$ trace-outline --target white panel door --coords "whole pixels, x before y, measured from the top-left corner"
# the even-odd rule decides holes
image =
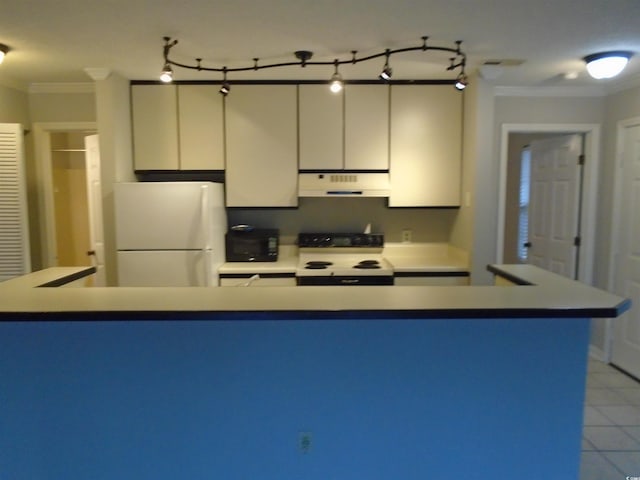
[[[529,217],[529,263],[570,278],[576,278],[576,273],[578,248],[575,241],[579,234],[580,194],[581,169],[580,160],[582,152],[583,136],[578,134],[535,141],[531,143],[531,183]]]
[[[105,286],[106,282],[104,260],[104,241],[102,207],[102,199],[99,142],[99,135],[85,136],[85,154],[87,185],[87,195],[89,219],[89,227],[90,245],[88,254],[92,256],[92,262],[96,269],[94,284],[96,286]]]
[[[624,149],[622,157],[623,161],[622,167],[621,196],[618,227],[617,260],[614,266],[615,272],[615,293],[632,300],[632,308],[621,317],[614,320],[614,336],[612,352],[612,363],[640,378],[640,189],[640,124],[625,128],[623,135]]]

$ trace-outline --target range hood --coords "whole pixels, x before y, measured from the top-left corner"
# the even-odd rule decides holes
[[[388,197],[390,193],[390,177],[388,173],[381,172],[371,173],[353,173],[341,172],[339,173],[300,173],[298,181],[299,197]]]

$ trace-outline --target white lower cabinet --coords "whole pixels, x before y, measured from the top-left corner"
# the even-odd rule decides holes
[[[469,286],[469,278],[468,274],[463,276],[459,275],[431,275],[424,273],[426,274],[421,274],[406,276],[396,274],[394,278],[394,285],[397,286]]]
[[[450,85],[391,85],[390,166],[391,190],[389,201],[389,207],[451,207],[460,206],[461,198],[462,113],[462,94]]]
[[[295,85],[234,85],[231,92],[225,101],[226,157],[226,202],[228,207],[296,207],[298,202],[297,197],[298,151],[297,138],[297,89]]]

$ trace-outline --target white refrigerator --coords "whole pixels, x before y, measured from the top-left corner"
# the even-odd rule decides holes
[[[119,286],[218,286],[218,269],[225,260],[225,247],[224,238],[227,227],[223,185],[209,182],[134,182],[114,184],[114,189],[118,282]]]

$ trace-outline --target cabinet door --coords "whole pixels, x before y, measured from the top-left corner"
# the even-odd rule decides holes
[[[286,207],[297,206],[297,98],[295,85],[235,85],[226,99],[226,137],[227,141],[226,162],[226,185],[227,207]]]
[[[223,109],[223,97],[219,92],[218,85],[178,85],[178,94],[179,143],[180,147],[180,170],[224,170]]]
[[[389,207],[448,206],[459,206],[461,193],[462,111],[462,94],[449,85],[425,85],[403,86],[393,85],[391,89],[391,125],[390,166],[391,192],[389,200]]]
[[[389,170],[389,85],[351,85],[347,84],[345,88],[345,170]]]
[[[344,168],[344,96],[342,92],[337,94],[330,91],[327,85],[299,85],[299,169],[304,170],[338,170]]]
[[[132,85],[131,90],[133,139],[134,153],[134,169],[139,170],[175,170],[179,169],[178,144],[177,90],[175,85]]]

